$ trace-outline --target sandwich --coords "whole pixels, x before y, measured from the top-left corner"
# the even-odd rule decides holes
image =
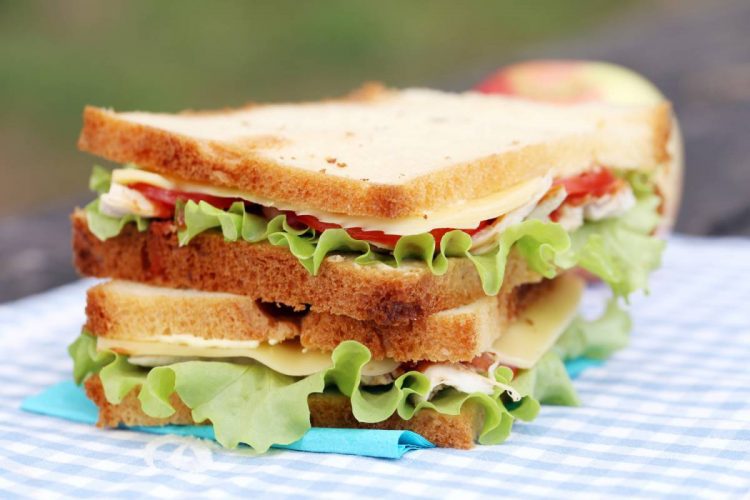
[[[671,109],[668,101],[645,105],[586,104],[558,106],[509,97],[368,85],[345,97],[317,102],[251,105],[235,110],[162,114],[86,107],[79,148],[119,164],[111,171],[95,166],[90,183],[97,199],[72,214],[74,262],[80,274],[107,279],[88,290],[85,326],[69,350],[74,362],[74,376],[100,410],[100,427],[209,424],[223,446],[249,445],[259,451],[298,440],[311,426],[413,430],[439,446],[462,448],[505,441],[515,420],[532,421],[543,404],[579,404],[563,361],[582,356],[601,358],[626,345],[630,321],[622,305],[632,293],[646,288],[649,274],[658,267],[664,242],[654,235],[672,191],[657,182],[670,164]],[[613,296],[599,318],[587,321],[576,314],[588,274],[609,285]]]

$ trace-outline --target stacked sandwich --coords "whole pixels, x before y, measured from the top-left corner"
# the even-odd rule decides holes
[[[83,275],[112,279],[88,290],[87,323],[70,350],[75,362],[75,376],[100,409],[100,426],[210,423],[220,444],[230,447],[243,443],[260,450],[298,440],[311,426],[412,429],[440,446],[467,448],[474,444],[503,442],[516,419],[532,420],[542,403],[577,404],[563,361],[580,356],[603,357],[626,343],[629,320],[617,303],[646,284],[648,274],[658,266],[664,243],[653,236],[668,189],[655,183],[669,166],[670,105],[619,106],[586,104],[563,107],[476,93],[455,94],[421,89],[393,90],[371,85],[345,98],[314,103],[254,105],[239,110],[168,115],[86,108],[79,147],[122,165],[110,171],[95,167],[90,183],[98,198],[72,215],[75,264]],[[584,287],[580,268],[610,284],[614,295],[601,318],[589,323],[575,315]]]

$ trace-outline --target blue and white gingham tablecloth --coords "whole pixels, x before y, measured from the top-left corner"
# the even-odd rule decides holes
[[[125,430],[109,431],[19,411],[22,399],[70,376],[71,365],[65,348],[76,336],[84,319],[84,290],[91,282],[79,282],[44,294],[0,306],[0,488],[1,496],[68,496],[85,497],[142,496],[175,497],[244,495],[289,496],[460,497],[498,496],[524,498],[640,496],[734,498],[750,495],[750,240],[728,239],[713,240],[678,237],[671,240],[664,266],[652,279],[651,296],[633,299],[634,329],[631,346],[600,367],[591,368],[575,381],[584,406],[578,408],[544,407],[536,422],[517,424],[507,443],[465,451],[437,449],[416,451],[397,461],[273,450],[262,457],[222,450],[215,445],[193,439],[149,435]]]

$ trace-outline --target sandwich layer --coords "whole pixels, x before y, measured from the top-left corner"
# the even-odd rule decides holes
[[[128,224],[118,236],[102,241],[89,231],[84,211],[78,210],[72,215],[74,261],[79,273],[88,276],[129,280],[160,286],[224,292],[248,296],[269,303],[278,302],[297,310],[309,307],[311,311],[337,314],[385,325],[404,324],[444,310],[468,304],[486,296],[474,265],[468,259],[450,258],[447,273],[440,276],[432,274],[428,268],[420,263],[393,268],[384,264],[362,266],[354,263],[352,258],[344,256],[329,256],[323,262],[317,276],[311,275],[287,249],[266,243],[226,242],[219,233],[208,232],[198,235],[187,246],[179,246],[174,222],[153,221],[145,232],[139,232],[133,224]],[[539,282],[542,276],[529,270],[523,258],[511,251],[506,267],[501,294],[521,284]]]
[[[312,427],[388,429],[410,430],[421,435],[437,446],[467,449],[472,448],[481,428],[483,416],[481,410],[474,406],[466,406],[458,416],[440,414],[432,410],[425,409],[418,412],[409,420],[404,420],[395,415],[382,422],[368,424],[357,421],[352,412],[350,403],[348,398],[339,394],[324,393],[311,395],[308,399]],[[141,409],[136,390],[131,391],[118,405],[107,402],[99,375],[93,375],[86,380],[85,387],[87,395],[99,408],[98,427],[177,425],[192,425],[202,423],[193,421],[191,410],[174,393],[169,401],[175,410],[174,414],[166,418],[155,418],[145,414]]]
[[[299,322],[292,310],[285,316],[272,314],[274,304],[264,305],[246,296],[219,292],[207,292],[156,287],[125,281],[112,281],[89,288],[87,295],[86,313],[87,317],[86,329],[102,337],[131,340],[146,340],[155,336],[175,336],[187,333],[205,340],[253,341],[274,343],[298,337],[300,333]]]
[[[285,340],[298,338],[303,348],[321,352],[332,352],[342,341],[355,340],[367,347],[376,361],[387,358],[399,361],[469,361],[489,349],[497,337],[529,306],[542,303],[554,289],[553,282],[545,280],[537,284],[520,285],[495,297],[485,297],[469,304],[421,318],[405,324],[385,326],[330,313],[298,312],[272,304],[264,304],[245,296],[223,293],[172,289],[116,280],[92,287],[87,294],[87,317],[86,330],[107,341],[150,342],[162,341],[204,349],[256,347],[261,343],[275,344]],[[132,353],[132,347],[112,342],[119,352]]]
[[[619,169],[651,169],[668,158],[667,143],[672,125],[669,103],[644,106],[585,104],[560,107],[511,98],[473,93],[456,94],[420,89],[395,91],[372,87],[348,99],[301,104],[258,105],[232,111],[175,114],[123,113],[88,106],[84,113],[84,124],[78,147],[119,163],[133,162],[146,169],[188,181],[243,191],[301,211],[317,210],[348,215],[387,218],[422,216],[436,209],[463,204],[514,187],[520,183],[548,175],[555,177],[575,175],[597,164]]]

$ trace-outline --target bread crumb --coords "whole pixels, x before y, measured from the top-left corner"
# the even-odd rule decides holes
[[[344,162],[338,162],[336,163],[337,167],[342,168],[346,168],[347,166],[348,165]]]
[[[337,161],[338,160],[334,157],[330,157],[330,156],[325,158],[325,161],[331,164],[335,164]]]
[[[320,169],[319,172],[324,174],[326,173],[326,169],[324,168],[322,169]]]
[[[367,182],[371,179],[367,178],[362,178],[359,180],[366,182]]]

